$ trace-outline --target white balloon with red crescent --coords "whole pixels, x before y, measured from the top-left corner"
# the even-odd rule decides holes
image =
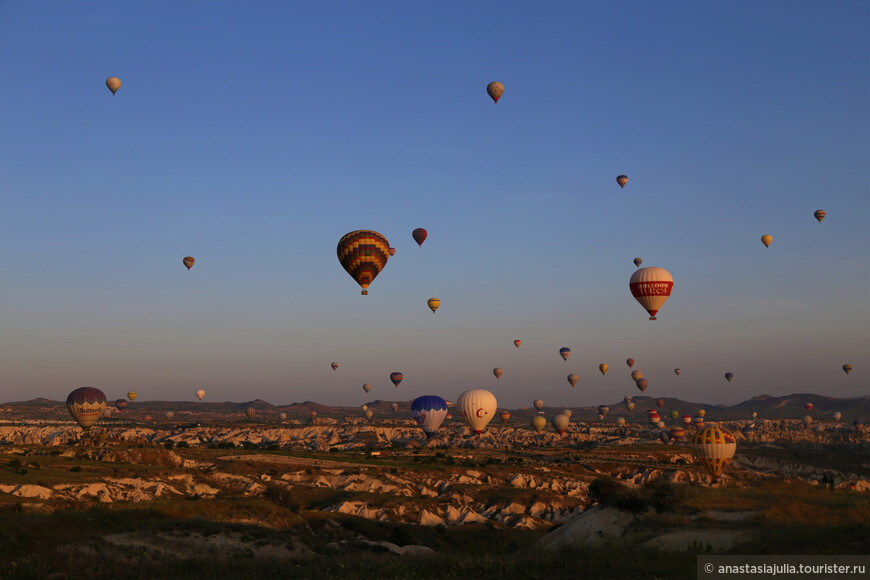
[[[647,267],[636,270],[630,278],[630,291],[635,298],[650,315],[650,320],[656,320],[656,314],[670,296],[674,283],[673,278],[667,270],[657,267]]]
[[[495,396],[489,391],[482,389],[472,389],[461,394],[456,401],[456,406],[461,416],[476,434],[480,434],[495,415],[497,411],[497,401]]]

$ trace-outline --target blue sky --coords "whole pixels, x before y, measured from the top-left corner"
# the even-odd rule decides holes
[[[865,2],[546,3],[500,2],[0,2],[0,265],[0,401],[63,396],[78,386],[97,386],[113,398],[135,389],[143,399],[192,399],[194,390],[205,387],[208,400],[303,401],[344,404],[436,394],[452,399],[467,388],[490,388],[503,405],[610,403],[637,392],[623,362],[631,355],[651,382],[646,394],[730,404],[761,393],[812,392],[844,397],[865,396],[870,332],[866,170],[870,129],[870,42],[864,29],[870,9]],[[335,259],[337,239],[354,229],[377,229],[398,252],[364,296]],[[675,291],[653,323],[627,290],[635,255],[674,274]],[[504,82],[506,92],[496,106],[484,92],[489,80]],[[416,226],[430,231],[421,249],[410,238]],[[111,75],[124,84],[114,98],[103,83]],[[392,370],[406,374],[398,391],[387,379]],[[425,305],[433,295],[443,302],[434,316]],[[189,273],[180,262],[188,254],[198,261]],[[816,208],[829,212],[822,225],[811,217]],[[574,350],[567,363],[557,356],[562,345]],[[573,371],[581,376],[574,390],[564,378]],[[768,250],[758,240],[763,233],[775,237]],[[839,368],[847,361],[856,368],[848,378]],[[630,180],[623,190],[614,181],[623,172]],[[596,369],[601,361],[612,367],[605,378]]]

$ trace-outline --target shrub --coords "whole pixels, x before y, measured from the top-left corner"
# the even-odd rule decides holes
[[[597,478],[590,483],[588,491],[590,499],[594,502],[602,503],[606,501],[619,490],[625,486],[615,478],[607,476],[603,476]]]
[[[189,448],[189,443],[186,441],[179,441],[176,446],[178,448]]]
[[[170,440],[166,440],[163,445],[167,449],[172,449],[174,446],[174,442]]]
[[[75,465],[70,468],[70,471],[75,473],[80,472],[82,471],[82,467],[79,465]]]
[[[294,513],[298,513],[302,507],[300,500],[296,497],[291,488],[282,485],[272,484],[266,487],[263,496],[274,504],[287,509]]]
[[[638,512],[647,510],[650,506],[650,501],[648,495],[642,489],[632,488],[622,486],[603,503],[625,511]]]
[[[651,502],[657,511],[663,511],[686,502],[690,495],[690,490],[689,486],[682,484],[676,484],[669,482],[661,482],[651,489]]]

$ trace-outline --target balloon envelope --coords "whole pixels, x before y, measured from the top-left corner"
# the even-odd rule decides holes
[[[825,217],[827,213],[823,210],[817,210],[814,212],[814,216],[816,219],[820,224]]]
[[[674,285],[673,278],[667,270],[657,267],[640,268],[633,273],[630,279],[630,290],[632,295],[638,302],[650,314],[650,320],[656,320],[656,314],[670,296]]]
[[[561,413],[554,416],[551,421],[554,428],[561,436],[568,427],[570,421],[569,417]]]
[[[852,370],[853,368],[851,364],[844,364],[842,367],[843,371],[848,375]]]
[[[499,414],[500,419],[505,423],[509,420],[511,415],[507,410],[503,411]]]
[[[840,421],[840,420],[842,416],[840,412],[835,412],[833,415],[835,421]]]
[[[248,407],[245,411],[245,415],[250,419],[254,418],[256,414],[256,410],[252,407]]]
[[[287,419],[287,415],[285,412],[281,412],[280,414],[279,412],[279,418],[282,422],[283,421]]]
[[[195,396],[200,400],[202,400],[203,399],[205,395],[205,391],[202,389],[200,389],[195,392]]]
[[[487,93],[493,100],[496,104],[504,92],[504,87],[502,83],[495,81],[493,81],[487,84],[486,91]]]
[[[440,305],[440,300],[437,298],[433,297],[433,298],[428,299],[427,304],[434,314]]]
[[[618,417],[616,421],[617,424],[621,426],[624,426],[626,421],[625,422],[625,418],[621,417]]]
[[[636,361],[632,358],[628,358],[627,360],[626,358],[626,363],[629,368],[631,368],[634,366],[635,362]]]
[[[571,353],[571,349],[567,347],[562,347],[559,352],[560,356],[564,359],[566,362]]]
[[[634,403],[630,401],[626,403],[625,404],[626,409],[630,412],[634,412],[633,411],[635,407],[635,403]]]
[[[731,382],[734,376],[733,373],[729,372],[727,372],[726,374],[725,372],[725,377],[728,382]]]
[[[636,257],[633,261],[634,264],[639,268],[642,263],[642,258],[638,257]]]
[[[118,77],[113,76],[106,79],[106,84],[107,88],[111,91],[113,95],[118,91],[121,86],[122,82]]]
[[[606,375],[607,371],[608,371],[609,367],[606,363],[601,363],[598,368],[602,375]]]
[[[579,380],[579,376],[576,374],[571,374],[567,375],[567,379],[569,383],[572,387],[575,387]]]
[[[474,389],[463,392],[458,398],[456,404],[460,414],[475,433],[480,434],[495,415],[497,408],[497,404],[496,397],[489,391],[482,389]]]
[[[393,402],[392,404],[391,402],[391,408],[394,412],[398,411],[398,403]]]
[[[417,244],[418,242],[418,246],[421,246],[428,237],[428,233],[426,229],[422,228],[418,228],[412,231],[412,237]]]
[[[519,339],[515,339],[517,340],[514,340],[514,344],[516,348],[519,348],[522,343],[523,342]]]
[[[174,416],[174,412],[172,411],[166,411],[164,414],[165,418],[168,420],[172,420],[172,419]]]
[[[389,254],[390,256],[394,256],[396,252],[396,249],[392,247],[390,247],[389,250]]]
[[[390,379],[393,383],[397,389],[402,380],[403,380],[403,373],[399,372],[392,372],[390,375]]]
[[[533,404],[534,406],[537,410],[541,410],[543,408],[544,404],[542,400],[538,399],[536,400],[535,400]]]
[[[531,420],[531,425],[535,432],[539,433],[543,431],[546,426],[547,422],[543,415],[535,415]]]
[[[365,383],[363,386],[363,390],[367,393],[371,391],[372,385],[368,383]]]
[[[133,400],[134,402],[138,395],[137,392],[131,391],[127,393],[127,398],[132,402]]]
[[[127,408],[129,404],[127,400],[125,399],[117,399],[115,402],[115,406],[119,411],[123,411]]]
[[[332,362],[331,365],[332,369],[335,371],[338,367],[339,366],[337,362]]]
[[[101,390],[91,387],[82,387],[73,391],[68,395],[67,402],[67,408],[70,414],[77,423],[82,427],[83,431],[87,432],[93,424],[97,422],[101,416],[103,411],[106,407],[106,398],[104,394]]]
[[[373,416],[373,411],[371,410],[366,410],[364,414],[365,418],[367,419],[371,419]]]
[[[636,380],[636,385],[638,389],[642,392],[644,392],[648,386],[648,380],[643,378]]]
[[[643,372],[639,370],[635,370],[631,372],[631,378],[636,381],[640,379],[644,378]]]
[[[435,395],[424,395],[411,401],[411,415],[417,425],[426,434],[426,438],[430,439],[437,433],[447,414],[447,401]]]
[[[609,407],[605,405],[602,405],[598,407],[598,413],[606,417],[609,412]]]
[[[681,369],[680,368],[676,368],[675,370],[674,368],[674,372],[678,377],[681,373]]]
[[[366,230],[357,230],[347,234],[340,239],[337,246],[337,257],[342,266],[351,277],[363,288],[362,294],[367,295],[367,289],[386,264],[389,258],[389,243],[385,237],[377,232]]]
[[[763,235],[761,238],[761,242],[766,246],[764,247],[769,247],[772,242],[772,238],[773,239],[771,235]]]
[[[625,175],[618,175],[616,179],[617,183],[619,184],[621,188],[624,188],[629,178]]]
[[[492,372],[493,372],[494,376],[498,379],[502,376],[503,372],[503,370],[502,369],[497,367],[498,368],[494,368]]]
[[[659,409],[661,409],[662,408],[664,404],[664,400],[660,398],[656,400],[656,404]]]
[[[195,262],[195,258],[189,256],[184,258],[183,259],[183,265],[189,270],[191,269]]]

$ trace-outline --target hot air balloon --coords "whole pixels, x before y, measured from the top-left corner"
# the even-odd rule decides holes
[[[203,399],[205,395],[205,391],[202,389],[200,389],[195,392],[195,396],[200,400],[202,400]]]
[[[393,402],[392,404],[391,402],[391,408],[393,412],[399,411],[398,410],[398,403]]]
[[[188,256],[188,257],[183,258],[183,264],[189,271],[193,266],[196,260],[192,257]]]
[[[367,404],[363,404],[361,407],[361,410],[365,411],[369,409],[368,408]]]
[[[73,418],[80,426],[84,432],[88,432],[91,426],[97,422],[106,406],[106,398],[104,394],[101,390],[91,387],[82,387],[73,391],[68,395],[67,402],[67,408],[70,414]]]
[[[175,415],[173,411],[166,411],[164,414],[165,418],[170,421],[173,419],[174,415]]]
[[[650,411],[648,414],[648,418],[651,424],[655,425],[659,424],[658,423],[661,419],[661,417],[658,412],[654,411]]]
[[[579,376],[576,374],[571,374],[567,375],[567,379],[569,383],[572,387],[575,387],[579,380]]]
[[[726,380],[729,382],[731,382],[733,378],[734,374],[730,372],[726,372],[725,375]]]
[[[108,407],[102,410],[101,417],[105,419],[109,419],[111,417],[112,413],[112,408]]]
[[[560,413],[554,416],[551,421],[552,425],[559,435],[562,435],[569,426],[570,420],[566,415]]]
[[[625,403],[628,403],[632,401],[632,397],[630,396],[625,396],[623,400],[624,400]]]
[[[482,389],[474,389],[463,392],[458,398],[456,404],[461,416],[471,428],[479,436],[493,417],[497,409],[497,402],[495,396],[489,391]]]
[[[648,386],[648,382],[647,379],[641,378],[636,381],[636,385],[638,389],[643,393]]]
[[[678,377],[681,373],[681,369],[679,368],[675,368],[674,371],[674,372]]]
[[[516,348],[519,348],[521,346],[522,342],[520,339],[516,339],[515,341],[514,339],[514,344]]]
[[[399,372],[392,372],[390,375],[390,380],[392,381],[396,388],[398,388],[399,384],[402,382],[403,378],[403,373]]]
[[[670,412],[670,416],[672,420],[677,420],[679,417],[679,412],[675,410],[673,410]]]
[[[279,414],[279,418],[281,421],[285,421],[287,418],[287,414],[284,412],[280,412]]]
[[[562,414],[563,414],[570,418],[572,415],[573,414],[571,410],[566,408],[567,409],[563,409]]]
[[[768,235],[763,235],[761,238],[761,242],[766,246],[764,247],[769,247],[773,240],[772,236]]]
[[[137,392],[131,391],[127,393],[127,397],[132,403],[136,399],[138,395]]]
[[[816,210],[814,213],[814,217],[816,218],[819,223],[821,223],[826,216],[826,212],[823,210]]]
[[[804,405],[807,411],[812,411],[812,410],[814,406],[812,403],[807,403]]]
[[[339,366],[337,362],[332,362],[331,365],[332,369],[335,371],[338,367]]]
[[[650,315],[650,320],[656,320],[656,314],[670,296],[674,285],[673,278],[667,270],[657,267],[647,267],[636,270],[630,278],[630,290],[632,295]]]
[[[618,175],[616,179],[617,183],[619,184],[621,188],[624,188],[629,178],[625,175]]]
[[[245,409],[245,415],[246,415],[248,419],[252,419],[256,416],[256,411],[253,407],[249,407]]]
[[[422,246],[422,243],[428,238],[428,233],[426,229],[422,228],[418,228],[412,231],[412,237],[414,241],[418,243],[418,246]]]
[[[362,388],[367,393],[371,391],[372,385],[368,383],[365,383]]]
[[[693,426],[697,429],[702,429],[704,426],[704,418],[700,416],[697,416],[693,418]]]
[[[663,408],[663,407],[665,400],[660,398],[656,400],[656,404],[659,409]]]
[[[622,426],[624,426],[626,422],[624,417],[618,417],[616,420],[617,425]]]
[[[753,419],[757,418],[758,414],[757,412],[753,412],[751,415],[751,416]]]
[[[859,433],[863,431],[864,425],[864,421],[860,419],[857,419],[853,421],[852,425],[855,431]]]
[[[834,417],[835,421],[839,422],[842,416],[840,412],[836,412],[833,415],[833,419]]]
[[[127,408],[129,404],[127,400],[125,399],[117,399],[115,402],[115,407],[116,407],[118,411],[122,412]]]
[[[567,347],[562,347],[559,351],[560,356],[564,359],[566,362],[571,353],[571,349]]]
[[[628,358],[627,360],[626,358],[626,363],[629,368],[631,368],[634,366],[635,362],[636,361],[632,358]]]
[[[640,379],[644,378],[643,372],[639,370],[635,370],[631,372],[631,376],[632,380],[636,381]]]
[[[394,256],[396,252],[396,249],[392,247],[390,247],[388,252],[390,256]]]
[[[698,416],[703,417],[701,418],[705,417],[706,413],[707,412],[703,409],[699,409],[698,414]]]
[[[498,380],[502,376],[503,372],[501,368],[495,367],[492,371],[494,375]]]
[[[147,421],[151,421],[152,419],[151,415],[145,415],[144,420]]]
[[[446,402],[443,398],[432,395],[417,397],[412,401],[411,408],[413,419],[426,435],[427,439],[431,439],[437,432],[448,413],[448,407]]]
[[[685,426],[689,427],[692,423],[692,417],[689,415],[683,415],[681,419]]]
[[[440,304],[440,300],[437,298],[433,297],[428,300],[427,303],[429,307],[432,311],[434,313],[439,308]]]
[[[499,416],[503,423],[507,423],[509,420],[511,416],[509,412],[505,410],[500,413]]]
[[[347,234],[340,239],[337,246],[337,253],[338,259],[342,266],[355,281],[363,288],[362,294],[367,295],[367,289],[386,264],[389,257],[389,243],[385,237],[377,232],[366,230],[357,230]]]
[[[607,371],[608,371],[609,367],[606,363],[601,363],[598,368],[602,375],[606,375]]]
[[[852,370],[853,368],[851,364],[844,364],[842,367],[843,371],[848,375]]]
[[[803,422],[807,425],[811,424],[813,420],[811,416],[809,415],[805,415],[803,419]]]
[[[638,257],[636,257],[633,261],[633,262],[637,268],[639,268],[643,261],[642,258]]]
[[[535,432],[540,433],[546,427],[547,421],[543,415],[535,415],[531,420],[531,425]]]
[[[312,424],[316,421],[317,413],[316,411],[311,411],[310,414],[310,421]]]
[[[486,90],[487,94],[493,99],[494,103],[497,103],[504,91],[504,87],[502,83],[495,81],[493,81],[487,84]]]
[[[625,406],[628,412],[633,412],[635,405],[633,402],[629,401],[630,402],[625,403]]]
[[[674,441],[679,442],[685,436],[685,432],[683,428],[677,427],[673,427],[670,432],[671,437]]]
[[[538,399],[536,400],[535,400],[533,404],[536,409],[540,411],[543,408],[544,404],[542,400]]]
[[[604,405],[600,405],[598,408],[598,413],[606,417],[610,410],[608,406]]]
[[[661,431],[659,434],[659,438],[662,443],[667,444],[670,440],[670,433],[667,431]]]
[[[373,411],[371,410],[366,410],[364,413],[365,418],[368,420],[372,419],[373,415]]]
[[[107,88],[111,91],[114,97],[116,92],[120,89],[122,83],[120,79],[117,77],[112,76],[112,77],[107,78],[106,83]]]

